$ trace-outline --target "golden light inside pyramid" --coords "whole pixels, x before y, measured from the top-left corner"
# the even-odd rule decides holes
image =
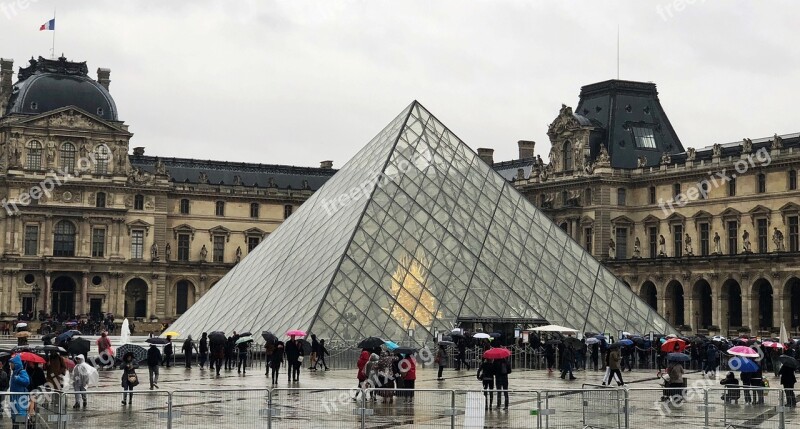
[[[391,282],[391,289],[399,306],[395,306],[391,311],[391,316],[403,326],[413,330],[418,326],[429,327],[435,319],[434,314],[437,304],[436,299],[427,287],[429,261],[422,253],[418,253],[415,258],[405,255],[401,257],[400,262],[392,275]]]

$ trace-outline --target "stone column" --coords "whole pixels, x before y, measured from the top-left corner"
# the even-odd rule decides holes
[[[742,300],[742,322],[747,325],[750,329],[752,334],[756,333],[758,329],[758,323],[757,316],[754,315],[754,311],[752,299],[752,294],[748,293],[744,293],[744,288],[743,287]]]
[[[125,293],[124,286],[122,283],[122,273],[115,273],[115,280],[116,288],[115,286],[116,294],[116,302],[114,314],[119,317],[124,317],[124,307]]]
[[[784,319],[784,314],[783,309],[784,305],[783,292],[782,288],[773,285],[773,293],[772,297],[773,301],[773,322],[772,327],[780,328],[781,323]],[[790,325],[787,324],[787,332]]]
[[[45,284],[43,288],[42,297],[42,308],[46,314],[50,312],[50,302],[51,280],[51,272],[46,270],[45,275]]]
[[[89,284],[88,286],[89,276],[89,272],[82,272],[82,284],[81,295],[80,314],[88,314],[88,292]]]
[[[686,292],[684,292],[684,299],[685,303],[684,308],[684,324],[692,327],[692,329],[696,331],[696,319],[694,315],[696,308],[699,303],[697,299],[691,298],[686,299]]]

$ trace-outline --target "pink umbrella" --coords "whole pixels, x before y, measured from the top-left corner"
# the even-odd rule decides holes
[[[306,336],[306,332],[301,330],[289,330],[286,334],[286,335],[291,337],[292,336],[302,337]]]
[[[732,355],[746,357],[759,357],[758,352],[751,348],[746,346],[735,346],[728,350],[727,353]]]
[[[776,343],[772,341],[763,341],[762,344],[762,346],[772,348],[774,348]]]

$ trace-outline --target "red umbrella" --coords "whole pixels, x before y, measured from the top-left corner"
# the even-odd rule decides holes
[[[504,359],[510,357],[511,353],[508,349],[502,348],[491,348],[485,352],[484,351],[483,357],[487,359]]]
[[[73,360],[64,358],[64,362],[68,370],[72,370],[75,368],[76,364]]]
[[[22,352],[18,354],[23,362],[29,362],[41,364],[45,364],[46,362],[44,358],[34,353],[28,352]]]
[[[661,346],[661,351],[666,352],[683,352],[686,347],[686,342],[680,339],[673,338],[664,342]]]

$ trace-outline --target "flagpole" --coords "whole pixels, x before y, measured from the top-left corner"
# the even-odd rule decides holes
[[[54,23],[53,33],[52,42],[51,55],[51,59],[55,59],[55,42],[56,30],[55,23],[56,13],[56,9],[54,6],[54,13],[53,17]]]

